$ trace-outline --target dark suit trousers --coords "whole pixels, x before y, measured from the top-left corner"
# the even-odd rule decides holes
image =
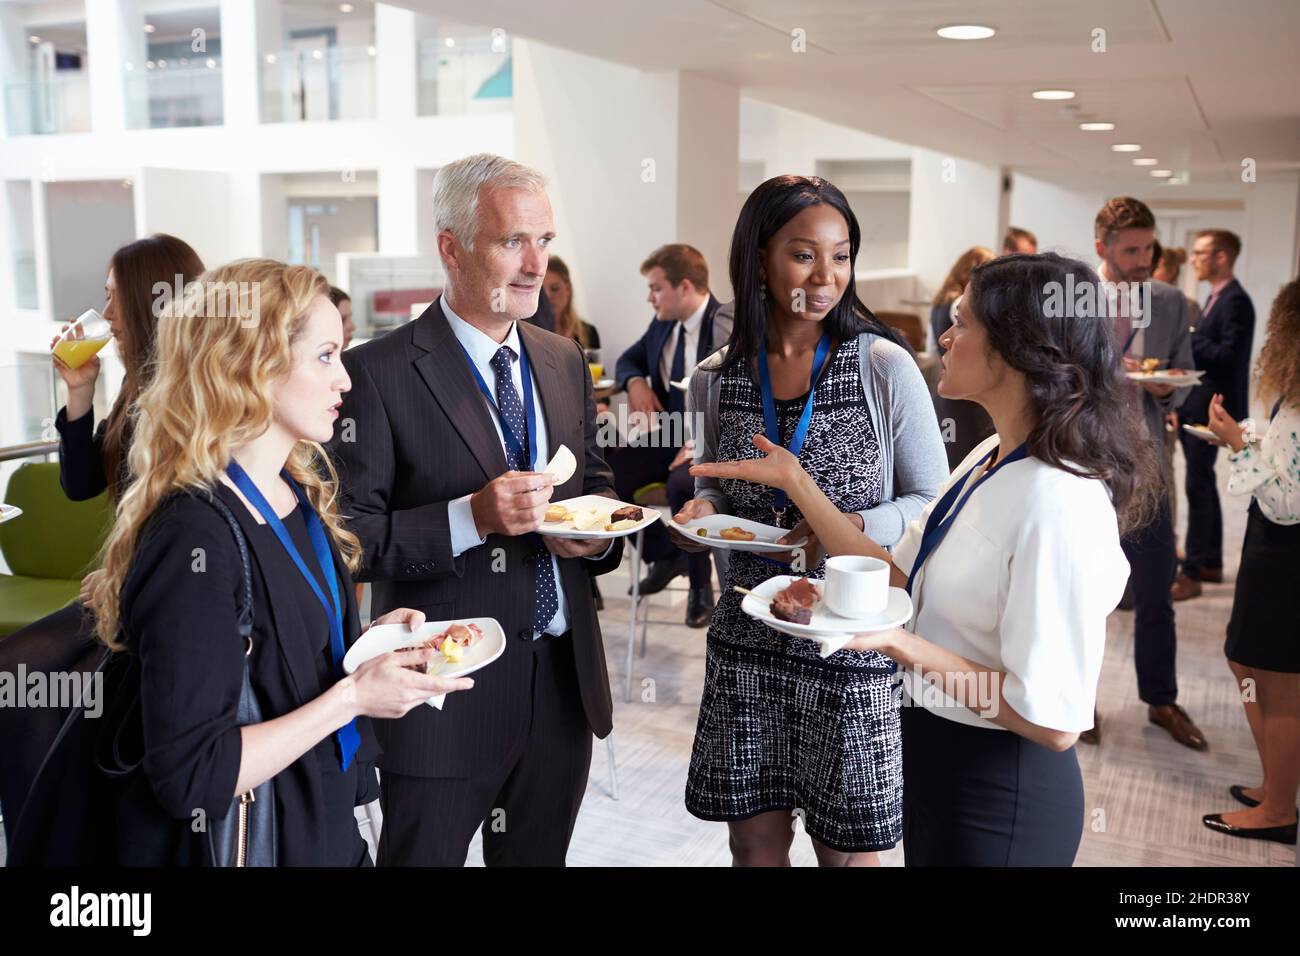
[[[1199,580],[1201,568],[1223,568],[1222,541],[1223,536],[1222,513],[1216,482],[1215,469],[1218,447],[1180,430],[1180,438],[1186,462],[1185,489],[1188,501],[1187,526],[1183,571],[1190,579]]]
[[[1175,540],[1168,505],[1162,501],[1158,514],[1151,524],[1123,539],[1121,543],[1131,569],[1130,580],[1135,602],[1135,659],[1140,699],[1151,706],[1172,703],[1177,699],[1175,617],[1170,589],[1176,572]]]
[[[379,866],[464,866],[474,830],[482,828],[484,862],[489,866],[563,866],[589,774],[593,736],[582,708],[573,653],[571,633],[556,637],[543,635],[538,641],[517,641],[509,651],[534,654],[531,700],[517,702],[531,711],[529,730],[495,771],[477,778],[427,778],[388,773],[381,774],[381,806],[384,819],[377,856]]]

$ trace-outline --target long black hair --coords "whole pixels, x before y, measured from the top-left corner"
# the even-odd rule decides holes
[[[971,274],[967,305],[987,333],[988,345],[1011,367],[1024,374],[1037,422],[1026,441],[1031,456],[1070,473],[1104,481],[1111,493],[1122,531],[1127,533],[1149,522],[1164,492],[1153,440],[1125,378],[1104,293],[1097,274],[1082,262],[1051,253],[1006,255],[976,267]],[[1083,309],[1073,295],[1087,284],[1097,293]]]
[[[710,371],[722,372],[742,362],[752,370],[764,341],[769,304],[768,295],[760,290],[760,251],[776,232],[800,212],[812,206],[826,204],[837,210],[847,222],[850,244],[850,277],[843,294],[824,319],[824,326],[834,339],[841,342],[865,332],[872,332],[910,350],[901,335],[878,319],[858,297],[853,272],[862,236],[858,221],[843,194],[835,185],[820,177],[781,175],[765,181],[749,195],[739,215],[730,247],[729,272],[735,299],[734,324],[725,359]]]

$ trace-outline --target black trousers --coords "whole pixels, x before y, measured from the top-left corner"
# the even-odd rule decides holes
[[[1180,430],[1180,438],[1186,462],[1185,489],[1188,501],[1187,526],[1182,570],[1190,579],[1199,580],[1201,568],[1222,568],[1223,520],[1215,473],[1215,465],[1218,447]]]
[[[1131,569],[1130,582],[1135,602],[1134,653],[1140,699],[1149,705],[1171,704],[1177,699],[1175,618],[1171,590],[1177,564],[1174,533],[1167,503],[1162,501],[1157,516],[1151,524],[1124,538],[1121,543]]]
[[[906,866],[1072,866],[1081,837],[1084,814],[1084,793],[1075,748],[1056,753],[1015,733],[960,724],[918,706],[901,707],[904,791],[903,816],[903,847]]]
[[[654,482],[666,482],[669,503],[675,512],[694,496],[694,479],[689,473],[690,460],[670,472],[668,468],[679,449],[643,446],[625,446],[617,449],[608,459],[614,473],[616,494],[621,500],[630,502],[637,489]],[[642,556],[646,561],[676,560],[686,555],[692,588],[707,587],[710,582],[709,553],[688,553],[681,550],[673,540],[672,534],[658,521],[646,528],[643,535]]]
[[[588,777],[592,751],[592,733],[582,708],[573,655],[571,633],[557,637],[545,636],[526,645],[535,656],[531,700],[517,702],[531,711],[530,729],[494,771],[471,778],[418,777],[382,772],[380,801],[384,819],[377,855],[378,866],[463,866],[475,829],[482,829],[484,863],[489,866],[563,866]]]

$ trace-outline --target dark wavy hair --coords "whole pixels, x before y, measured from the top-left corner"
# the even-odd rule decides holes
[[[709,371],[721,372],[743,362],[752,371],[763,343],[769,305],[768,296],[760,290],[760,249],[791,219],[808,207],[824,204],[834,207],[844,218],[848,226],[851,267],[855,266],[861,239],[859,224],[844,195],[835,185],[820,177],[781,175],[765,181],[750,194],[740,212],[730,247],[729,274],[735,297],[734,324],[725,360]],[[911,351],[901,335],[878,319],[859,298],[852,271],[844,293],[824,319],[825,327],[837,341],[844,341],[865,332],[873,332]]]
[[[1011,367],[1024,374],[1037,422],[1027,440],[1031,456],[1074,475],[1102,480],[1110,490],[1122,533],[1130,533],[1151,521],[1164,492],[1154,443],[1124,375],[1104,294],[1096,296],[1092,315],[1075,315],[1075,308],[1049,308],[1053,290],[1066,290],[1087,284],[1100,290],[1098,275],[1084,263],[1051,253],[1033,255],[1013,254],[980,265],[972,271],[967,305],[986,330],[989,346]]]

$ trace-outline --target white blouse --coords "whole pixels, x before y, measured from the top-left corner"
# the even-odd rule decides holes
[[[1075,476],[1031,457],[1006,464],[974,492],[940,544],[932,552],[913,582],[914,615],[908,629],[933,643],[981,665],[1006,672],[1001,693],[1017,713],[1032,723],[1059,731],[1078,732],[1091,728],[1106,635],[1106,619],[1122,597],[1129,573],[1109,492],[1102,481]],[[927,519],[943,494],[999,443],[996,434],[982,442],[953,473],[916,522],[910,523],[893,553],[894,563],[905,573],[911,573]],[[974,726],[1005,730],[927,683],[918,673],[904,673],[905,704],[920,704],[936,715]],[[969,699],[993,707],[1000,705],[993,687],[970,687]]]
[[[1254,422],[1248,418],[1243,424],[1247,443],[1241,452],[1229,455],[1231,469],[1227,491],[1235,495],[1253,494],[1265,517],[1279,525],[1300,525],[1300,404],[1280,408],[1260,442],[1254,442]]]

